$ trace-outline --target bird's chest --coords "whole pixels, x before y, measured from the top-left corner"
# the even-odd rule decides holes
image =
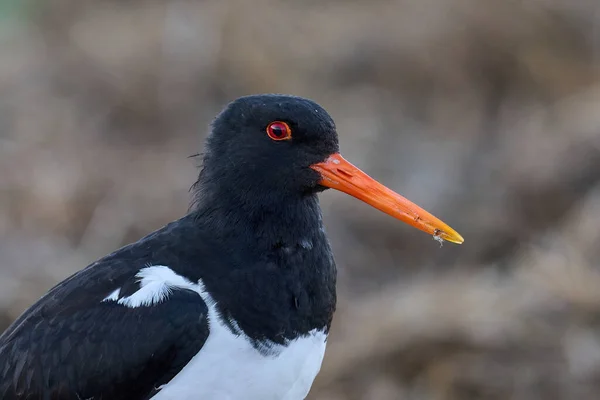
[[[264,356],[241,337],[210,337],[204,347],[173,380],[163,387],[153,400],[208,400],[212,399],[219,400],[302,400],[307,396],[314,379],[319,371],[325,350],[326,336],[323,332],[315,332],[310,335],[296,340],[276,354]]]
[[[319,370],[324,356],[327,336],[326,327],[315,329],[302,336],[288,340],[283,344],[266,341],[256,342],[241,331],[234,320],[229,320],[226,325],[216,310],[215,302],[204,292],[203,297],[209,308],[209,335],[203,347],[173,379],[162,387],[152,400],[238,400],[301,400],[306,397]]]

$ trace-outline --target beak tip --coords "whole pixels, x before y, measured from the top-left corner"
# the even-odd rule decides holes
[[[444,229],[435,229],[433,234],[435,239],[439,241],[443,239],[448,242],[461,245],[460,244],[464,243],[464,238],[457,232],[448,226],[444,224]]]
[[[446,237],[444,237],[445,240],[455,244],[457,244],[459,245],[464,243],[464,239],[461,235],[456,232],[452,232],[454,233],[450,234]]]

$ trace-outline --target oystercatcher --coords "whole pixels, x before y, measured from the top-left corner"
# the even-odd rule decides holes
[[[333,120],[323,108],[311,100],[287,95],[253,95],[234,100],[216,117],[207,140],[202,171],[194,188],[193,205],[186,216],[99,260],[54,287],[14,322],[0,338],[0,395],[2,399],[153,400],[305,399],[320,368],[336,303],[336,267],[324,229],[317,194],[327,188],[336,188],[440,239],[462,244],[463,238],[443,222],[369,177],[338,154],[338,138]]]

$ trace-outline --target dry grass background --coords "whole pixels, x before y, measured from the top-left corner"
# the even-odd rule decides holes
[[[230,99],[254,92],[285,92],[313,98],[327,108],[338,123],[343,153],[364,170],[445,220],[467,238],[463,246],[444,246],[344,195],[326,192],[321,201],[339,268],[339,305],[324,366],[309,398],[326,400],[393,399],[597,399],[600,395],[600,228],[600,4],[595,0],[326,0],[297,2],[282,0],[159,1],[147,0],[1,0],[0,9],[0,327],[4,327],[53,284],[119,246],[135,240],[186,212],[189,187],[197,175],[195,161],[185,157],[199,151],[211,117]]]

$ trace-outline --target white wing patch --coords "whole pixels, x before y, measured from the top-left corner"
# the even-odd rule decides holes
[[[173,288],[182,288],[197,291],[196,286],[191,282],[185,278],[177,274],[167,266],[159,266],[151,266],[143,268],[136,274],[137,281],[140,285],[140,289],[135,292],[131,295],[119,299],[120,288],[109,294],[103,301],[114,301],[129,308],[146,307],[160,303],[167,299]]]
[[[113,301],[117,301],[119,297],[121,288],[118,288],[102,300],[104,302]]]

